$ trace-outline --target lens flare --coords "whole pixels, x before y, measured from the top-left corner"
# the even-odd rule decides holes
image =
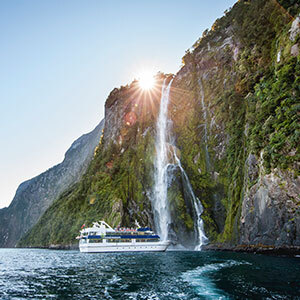
[[[141,73],[138,79],[139,83],[139,86],[144,90],[149,90],[153,88],[155,83],[155,81],[153,73],[149,71],[143,71],[145,72]]]

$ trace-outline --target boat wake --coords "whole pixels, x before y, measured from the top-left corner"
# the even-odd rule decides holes
[[[214,273],[220,271],[221,269],[234,267],[239,265],[250,264],[249,262],[230,260],[225,262],[219,263],[207,264],[203,266],[200,266],[195,269],[184,272],[181,277],[186,282],[190,285],[195,288],[196,293],[200,296],[204,297],[206,299],[230,299],[229,295],[228,295],[222,290],[217,288],[215,284],[210,277],[209,278],[210,273]]]

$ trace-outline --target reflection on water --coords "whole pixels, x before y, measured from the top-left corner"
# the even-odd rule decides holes
[[[185,252],[97,254],[85,254],[75,251],[57,251],[33,249],[0,249],[0,299],[148,299],[300,299],[300,258],[289,258],[247,254],[211,252]]]

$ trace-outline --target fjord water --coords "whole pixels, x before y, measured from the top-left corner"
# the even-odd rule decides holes
[[[300,299],[300,258],[293,258],[226,252],[207,252],[203,251],[152,253],[83,254],[78,251],[65,251],[33,249],[0,249],[0,299]]]

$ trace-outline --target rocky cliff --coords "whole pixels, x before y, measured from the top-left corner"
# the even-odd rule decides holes
[[[293,7],[299,9],[299,4],[285,8],[275,1],[240,1],[222,18],[217,20],[210,31],[204,33],[203,37],[196,42],[192,51],[186,53],[184,60],[185,65],[176,76],[173,86],[173,119],[184,166],[192,179],[193,186],[205,207],[203,217],[210,240],[221,245],[241,245],[247,247],[290,247],[299,246],[300,205],[299,152],[299,70],[299,51],[295,51],[298,47],[300,30],[299,25],[299,17],[293,18],[286,8],[291,12]]]
[[[15,196],[9,207],[0,210],[0,247],[14,247],[18,241],[38,220],[45,211],[60,194],[79,180],[86,169],[93,156],[95,147],[98,145],[104,124],[102,120],[99,125],[91,132],[82,136],[73,143],[66,153],[63,162],[55,166],[36,177],[22,183],[18,188]]]
[[[300,248],[300,227],[299,130],[300,68],[299,44],[300,40],[299,5],[296,1],[239,1],[221,18],[215,22],[210,31],[206,30],[203,35],[183,57],[183,66],[173,79],[169,109],[170,124],[174,140],[170,147],[175,147],[196,196],[201,200],[204,210],[202,217],[206,234],[211,244],[223,248],[235,246],[258,248]],[[97,219],[105,219],[114,226],[119,224],[133,226],[136,219],[143,225],[155,226],[153,215],[155,211],[152,206],[155,147],[155,124],[163,79],[170,80],[170,75],[157,74],[157,89],[147,93],[141,91],[136,82],[112,91],[106,102],[104,135],[92,161],[81,181],[63,194],[48,209],[38,223],[21,242],[20,245],[42,246],[72,243],[82,223],[90,223]],[[187,182],[170,157],[168,196],[172,223],[169,229],[171,240],[193,248],[196,239],[195,224],[196,217],[187,187]]]

